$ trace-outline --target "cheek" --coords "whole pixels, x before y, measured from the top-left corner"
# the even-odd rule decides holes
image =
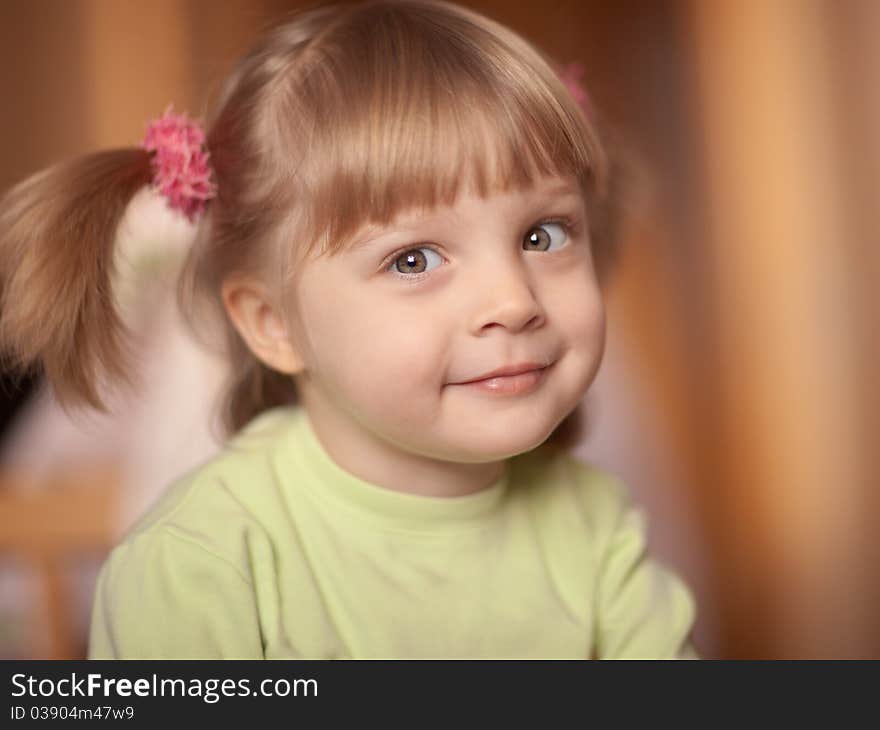
[[[600,290],[591,276],[585,276],[582,271],[579,276],[573,276],[562,282],[557,281],[555,286],[551,289],[549,297],[549,315],[554,321],[557,328],[567,336],[570,346],[580,349],[594,350],[597,343],[604,341],[605,329],[605,309]]]
[[[431,376],[436,369],[437,351],[434,323],[419,310],[372,295],[368,297],[357,287],[323,287],[313,284],[303,287],[300,308],[309,346],[311,367],[318,378],[333,378],[342,389],[360,391],[364,398],[380,397],[380,391],[396,390],[394,385],[417,384]]]
[[[604,344],[606,319],[604,304],[600,296],[594,296],[585,300],[584,305],[580,308],[570,311],[571,327],[571,333],[573,337],[580,341],[582,345],[590,351],[601,350]]]
[[[565,354],[559,376],[563,389],[572,399],[565,404],[571,407],[582,399],[593,381],[602,363],[606,342],[606,321],[604,304],[598,286],[581,286],[568,289],[569,297],[563,297],[564,291],[558,291],[556,316],[557,328],[560,333]]]

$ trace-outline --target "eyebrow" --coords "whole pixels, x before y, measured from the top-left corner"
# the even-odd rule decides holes
[[[416,220],[411,225],[401,224],[390,224],[381,228],[375,233],[369,233],[355,239],[346,247],[350,251],[356,251],[367,247],[379,239],[426,225],[423,220]],[[536,205],[544,206],[549,204],[551,200],[563,197],[581,197],[581,191],[575,183],[565,182],[537,191],[530,191],[532,195]],[[428,218],[432,215],[429,211]]]

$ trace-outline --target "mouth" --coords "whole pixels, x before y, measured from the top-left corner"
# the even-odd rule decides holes
[[[459,387],[480,391],[492,394],[509,395],[523,394],[534,390],[546,377],[547,372],[554,364],[545,366],[530,363],[502,369],[487,376],[472,380],[453,384]]]

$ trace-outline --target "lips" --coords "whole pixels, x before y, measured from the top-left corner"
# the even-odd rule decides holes
[[[542,366],[529,363],[499,369],[491,372],[488,376],[457,384],[454,386],[467,392],[480,393],[494,397],[507,396],[523,396],[536,390],[544,381],[552,365]]]
[[[464,384],[488,380],[494,378],[514,376],[533,371],[543,369],[547,364],[535,362],[525,362],[505,366],[483,374],[468,380],[462,381],[458,384]]]

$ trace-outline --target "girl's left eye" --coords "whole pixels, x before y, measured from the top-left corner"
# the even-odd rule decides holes
[[[568,237],[568,232],[567,227],[563,221],[548,221],[538,224],[530,230],[523,240],[525,250],[548,251],[558,241],[556,248],[565,244]],[[555,237],[552,235],[554,231],[559,231]]]

